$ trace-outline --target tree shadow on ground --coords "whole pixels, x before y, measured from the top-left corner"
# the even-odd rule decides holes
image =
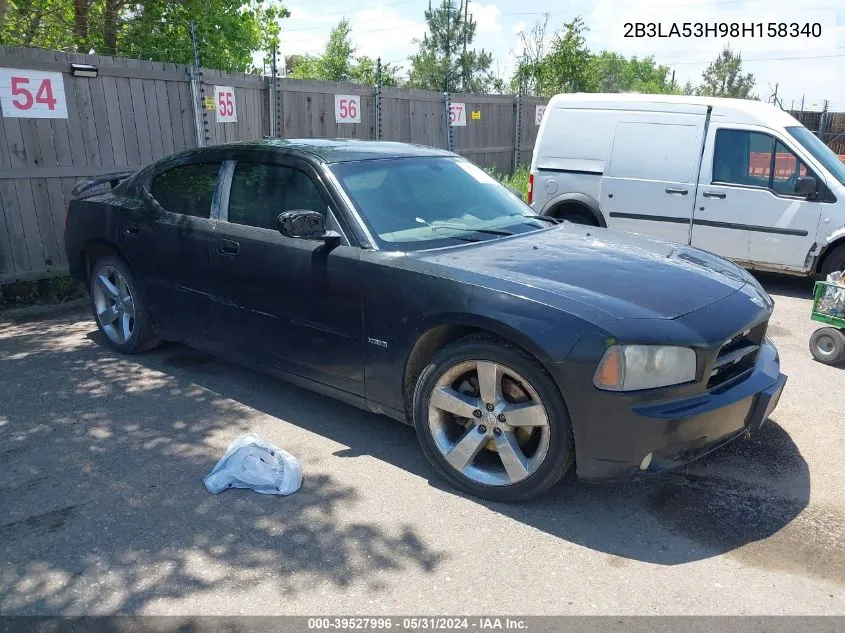
[[[201,483],[221,454],[220,440],[250,429],[248,408],[200,385],[180,371],[165,369],[175,349],[139,358],[120,357],[85,337],[93,324],[76,316],[29,324],[0,323],[0,465],[0,613],[84,613],[135,612],[150,602],[213,590],[216,596],[271,580],[282,595],[296,594],[303,581],[339,588],[356,582],[377,586],[383,577],[412,567],[432,573],[442,556],[421,539],[410,524],[387,529],[366,518],[353,522],[339,520],[339,510],[356,502],[356,487],[324,474],[306,475],[301,491],[282,500],[236,489],[211,496]],[[225,384],[232,375],[243,386],[254,376],[215,361],[207,366]],[[309,428],[323,415],[303,405],[286,410],[291,422]]]

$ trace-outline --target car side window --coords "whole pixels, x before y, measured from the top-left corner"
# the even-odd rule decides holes
[[[315,183],[305,172],[289,166],[250,162],[238,162],[234,171],[229,199],[228,221],[255,227],[275,230],[277,226],[277,218],[280,213],[292,210],[305,209],[318,212],[325,216],[327,212],[327,205],[320,194]]]
[[[154,177],[150,190],[150,194],[165,210],[175,213],[202,218],[209,218],[211,214],[212,202],[216,188],[218,175],[222,162],[210,162],[176,167],[161,173]]]

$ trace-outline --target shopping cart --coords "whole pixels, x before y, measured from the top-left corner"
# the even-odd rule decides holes
[[[810,351],[815,359],[826,364],[834,365],[845,361],[845,283],[837,283],[826,281],[819,281],[815,283],[814,294],[814,299],[811,319],[829,326],[821,328],[813,333],[810,339]]]

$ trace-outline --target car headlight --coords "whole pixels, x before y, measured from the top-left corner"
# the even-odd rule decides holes
[[[602,390],[629,391],[662,387],[694,381],[696,376],[696,354],[693,349],[686,347],[647,345],[613,345],[607,349],[594,376],[594,385]]]

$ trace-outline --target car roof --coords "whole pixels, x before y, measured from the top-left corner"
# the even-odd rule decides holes
[[[307,153],[326,163],[335,163],[388,158],[423,157],[453,157],[457,155],[442,149],[407,143],[350,139],[328,139],[309,138],[305,139],[269,139],[261,141],[251,141],[214,146],[217,150],[228,148],[267,150],[277,148],[286,153]]]
[[[569,93],[553,96],[548,107],[598,108],[614,105],[618,107],[628,105],[640,107],[650,107],[657,111],[671,112],[673,106],[712,106],[714,117],[726,117],[737,123],[762,124],[769,127],[782,127],[802,125],[795,118],[775,105],[755,100],[699,96],[626,93]]]

